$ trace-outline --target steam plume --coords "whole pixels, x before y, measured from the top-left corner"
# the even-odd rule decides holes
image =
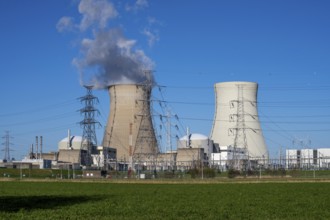
[[[142,50],[134,50],[134,45],[137,43],[133,40],[127,40],[119,29],[112,29],[107,31],[95,33],[94,39],[83,39],[81,44],[82,48],[83,58],[79,59],[74,59],[74,63],[78,68],[81,73],[85,75],[91,72],[92,76],[92,83],[98,88],[105,88],[110,85],[114,84],[135,83],[142,83],[149,79],[153,81],[152,76],[146,75],[145,70],[149,70],[153,68],[153,62],[146,56]]]
[[[155,82],[150,72],[145,72],[154,68],[154,64],[150,58],[146,56],[142,50],[136,48],[136,40],[127,39],[119,28],[108,28],[110,21],[116,18],[119,14],[113,4],[106,0],[81,0],[78,7],[79,12],[82,16],[81,20],[79,24],[73,24],[73,18],[68,17],[64,17],[60,19],[57,25],[57,29],[61,32],[66,31],[70,31],[74,28],[84,33],[92,29],[92,37],[88,38],[83,38],[80,43],[81,55],[73,60],[73,64],[78,68],[80,75],[80,80],[82,84],[91,84],[100,89],[106,88],[110,85],[117,84],[124,84],[143,83],[147,81]],[[147,6],[146,0],[136,2],[145,6]]]

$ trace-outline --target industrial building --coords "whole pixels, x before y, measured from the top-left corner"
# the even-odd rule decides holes
[[[214,149],[213,141],[203,134],[194,133],[192,134],[186,135],[180,138],[177,143],[177,159],[176,163],[178,168],[181,169],[187,169],[187,167],[194,167],[198,165],[196,164],[202,162],[207,164],[211,156],[211,153],[213,153]]]
[[[233,160],[238,160],[235,162],[239,163],[239,161],[248,161],[246,149],[242,148],[235,148],[231,146],[221,146],[218,153],[216,152],[211,154],[210,165],[215,168],[220,169],[218,170],[224,171],[228,170],[231,165],[233,165],[230,163],[235,161]]]
[[[286,152],[285,161],[285,165],[286,169],[329,169],[330,167],[330,148],[320,148],[318,149],[287,149]]]
[[[72,166],[76,169],[80,169],[80,167],[86,162],[86,157],[90,156],[92,159],[92,163],[91,167],[108,169],[110,167],[106,167],[106,165],[109,166],[115,161],[116,153],[116,149],[100,146],[96,147],[97,153],[88,155],[87,150],[88,144],[86,139],[84,139],[80,136],[68,136],[60,141],[58,144],[58,155],[56,159],[53,163],[53,167],[65,167],[68,165]]]

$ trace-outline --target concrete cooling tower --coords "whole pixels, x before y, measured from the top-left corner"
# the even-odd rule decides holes
[[[103,146],[108,147],[116,148],[117,152],[117,161],[122,162],[129,161],[129,158],[138,159],[147,159],[159,152],[158,151],[157,143],[150,113],[150,103],[151,87],[144,85],[113,85],[109,87],[110,101],[110,112],[103,140]]]
[[[249,82],[226,82],[215,84],[215,91],[216,101],[214,121],[211,133],[211,138],[216,146],[221,147],[229,146],[238,148],[242,148],[247,151],[249,158],[268,158],[268,153],[263,136],[258,117],[257,104],[257,91],[258,87],[257,83]]]

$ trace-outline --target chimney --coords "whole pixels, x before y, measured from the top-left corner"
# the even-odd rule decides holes
[[[38,159],[38,149],[39,151],[38,146],[38,136],[36,136],[36,159]]]
[[[43,141],[43,136],[40,136],[40,159],[42,159],[42,155]]]

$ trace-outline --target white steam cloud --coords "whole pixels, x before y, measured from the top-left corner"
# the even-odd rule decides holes
[[[59,32],[72,31],[74,30],[74,25],[75,27],[73,19],[74,18],[68,17],[64,16],[66,17],[62,17],[58,22],[56,26],[56,27]]]
[[[73,64],[78,68],[80,75],[80,80],[82,84],[92,84],[96,88],[102,89],[114,84],[122,84],[145,83],[147,80],[153,83],[154,79],[149,70],[154,69],[154,64],[150,58],[148,58],[142,50],[136,49],[136,40],[127,39],[119,28],[108,28],[110,20],[117,18],[119,13],[111,2],[104,0],[81,0],[78,7],[79,12],[82,16],[81,20],[78,24],[74,24],[72,17],[62,17],[58,22],[56,26],[59,32],[78,30],[83,33],[92,30],[92,37],[82,39],[80,44],[81,56],[74,59]],[[149,3],[145,0],[138,0],[135,4],[136,7],[147,7]],[[154,43],[149,41],[149,44]]]
[[[143,34],[147,37],[148,41],[149,48],[150,47],[152,47],[155,43],[155,42],[159,41],[159,36],[157,32],[151,32],[153,31],[149,28],[145,28],[142,32],[142,34]]]
[[[83,58],[79,59],[74,59],[73,63],[77,66],[80,72],[85,75],[89,73],[83,71],[91,71],[93,76],[92,81],[96,88],[105,88],[110,85],[114,84],[133,83],[142,83],[149,79],[153,81],[152,76],[147,75],[145,70],[149,70],[153,68],[153,62],[146,56],[142,50],[133,50],[136,43],[134,40],[127,40],[119,29],[112,29],[105,32],[97,32],[94,37],[94,39],[83,39],[82,44],[82,48]]]
[[[146,0],[136,0],[134,4],[133,5],[127,4],[126,3],[126,7],[125,7],[127,11],[136,11],[141,10],[148,7],[149,5],[148,1]]]
[[[118,14],[117,10],[114,7],[112,3],[105,0],[81,0],[81,1],[78,8],[80,13],[84,16],[83,17],[80,24],[80,28],[83,32],[84,31],[94,24],[98,25],[99,28],[104,28],[107,26],[107,22],[111,19],[116,17]]]

